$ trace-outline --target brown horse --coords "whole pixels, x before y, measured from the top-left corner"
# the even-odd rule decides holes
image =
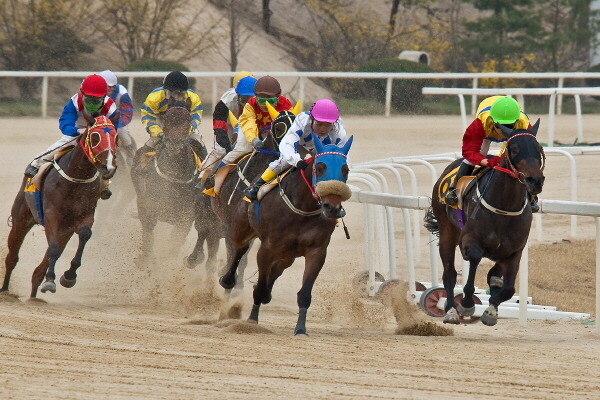
[[[148,150],[146,146],[138,149],[135,155],[131,172],[132,178],[137,194],[138,217],[142,225],[142,246],[141,261],[151,256],[154,244],[153,232],[159,220],[174,226],[173,242],[177,249],[182,245],[191,228],[194,217],[195,187],[197,165],[189,134],[191,121],[188,104],[184,102],[176,102],[170,105],[163,118],[163,126],[164,136],[156,147],[155,154],[150,157],[145,154]]]
[[[500,126],[507,138],[507,146],[499,166],[491,169],[474,184],[475,189],[470,191],[463,197],[463,210],[455,210],[446,205],[440,200],[439,191],[440,183],[462,160],[457,160],[447,167],[433,189],[432,206],[425,218],[425,226],[430,232],[439,234],[439,250],[444,269],[443,282],[447,299],[454,299],[454,290],[457,275],[454,264],[455,248],[459,246],[463,258],[469,262],[469,275],[463,290],[465,294],[459,305],[457,311],[453,301],[446,301],[444,323],[459,324],[460,316],[472,316],[475,310],[473,298],[475,277],[478,264],[484,256],[496,263],[488,273],[487,279],[491,293],[488,306],[481,318],[482,323],[492,326],[497,323],[499,304],[511,298],[515,292],[515,282],[522,252],[526,244],[531,225],[532,217],[529,196],[541,193],[545,178],[543,174],[544,158],[543,149],[535,138],[539,125],[539,119],[530,131],[521,129],[513,131],[501,125]]]
[[[36,297],[38,289],[45,275],[46,280],[41,288],[42,293],[48,291],[54,293],[56,289],[55,281],[55,264],[73,234],[77,233],[79,237],[79,245],[70,267],[60,278],[61,285],[68,288],[75,285],[77,276],[76,271],[81,265],[81,259],[86,244],[92,234],[92,227],[101,183],[100,174],[103,179],[110,179],[116,171],[116,130],[108,118],[102,116],[96,117],[92,125],[78,139],[74,148],[55,162],[43,179],[43,184],[39,193],[43,200],[38,211],[33,211],[27,202],[25,188],[30,186],[29,178],[24,178],[11,210],[12,225],[8,240],[8,252],[5,263],[6,267],[3,286],[0,291],[8,291],[11,274],[17,263],[20,248],[26,235],[38,220],[44,227],[48,244],[48,248],[42,261],[33,272],[31,298]]]
[[[305,257],[305,269],[302,286],[297,296],[299,314],[294,334],[306,334],[306,315],[311,302],[312,288],[324,264],[330,239],[336,225],[336,219],[345,216],[341,203],[350,197],[350,190],[346,184],[348,173],[346,158],[352,142],[351,137],[342,148],[332,145],[322,145],[319,139],[313,133],[313,138],[316,148],[314,160],[305,171],[295,170],[279,183],[279,187],[266,194],[261,200],[253,203],[240,202],[234,211],[229,228],[230,239],[234,253],[229,259],[227,270],[220,280],[221,285],[226,289],[230,289],[236,284],[236,272],[240,258],[248,251],[251,241],[257,237],[261,240],[257,256],[258,272],[258,281],[253,292],[254,303],[249,317],[250,321],[258,322],[260,305],[270,303],[273,286],[277,278],[299,257]]]

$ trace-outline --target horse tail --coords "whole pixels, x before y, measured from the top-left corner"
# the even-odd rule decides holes
[[[439,237],[439,225],[431,207],[427,210],[427,211],[424,218],[424,227],[430,232],[435,235]]]

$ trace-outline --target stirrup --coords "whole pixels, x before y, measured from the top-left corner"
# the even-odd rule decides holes
[[[260,188],[260,186],[253,186],[246,188],[243,192],[243,193],[249,200],[253,201],[257,200],[258,194],[258,192]]]
[[[40,170],[36,167],[32,165],[29,165],[26,169],[24,173],[24,175],[30,178],[33,178],[38,172]]]

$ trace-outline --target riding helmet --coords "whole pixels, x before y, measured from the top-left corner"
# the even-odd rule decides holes
[[[239,95],[246,96],[254,96],[254,88],[256,84],[257,79],[251,76],[247,76],[239,80],[235,88],[235,92]]]
[[[251,72],[247,71],[239,71],[233,76],[232,81],[232,85],[233,87],[237,87],[238,82],[242,79],[246,77],[251,76],[253,77],[253,74]]]
[[[490,111],[490,116],[495,123],[502,124],[512,124],[516,122],[520,117],[520,107],[517,101],[510,97],[504,96],[497,99],[492,105]]]
[[[108,85],[109,86],[116,86],[117,84],[117,77],[112,71],[108,70],[103,71],[98,74],[103,77]]]
[[[96,97],[103,97],[107,95],[108,90],[108,86],[106,80],[102,76],[95,74],[86,77],[82,82],[80,88],[81,93],[85,95]]]
[[[277,79],[267,75],[258,79],[254,88],[254,92],[256,95],[260,94],[264,94],[272,97],[280,95],[281,91],[280,84]]]
[[[337,106],[332,100],[328,99],[320,99],[313,104],[310,114],[315,121],[333,123],[337,121],[339,117],[339,111]]]
[[[175,90],[184,91],[188,90],[189,86],[188,78],[180,71],[173,71],[168,74],[164,79],[163,88],[169,90]]]

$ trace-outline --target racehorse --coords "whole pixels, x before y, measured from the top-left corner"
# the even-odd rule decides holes
[[[446,293],[446,299],[444,323],[458,324],[460,320],[459,314],[463,316],[472,316],[475,310],[473,298],[475,277],[478,264],[484,256],[495,263],[488,273],[487,280],[491,294],[487,308],[480,320],[485,324],[493,327],[497,322],[499,304],[511,298],[515,292],[515,282],[521,256],[530,231],[532,218],[529,196],[541,193],[545,178],[543,172],[545,158],[543,149],[536,139],[539,119],[530,130],[520,129],[514,131],[499,124],[508,140],[499,166],[489,170],[474,183],[475,190],[470,190],[463,196],[462,211],[452,209],[440,200],[439,191],[442,180],[463,161],[458,159],[445,169],[433,189],[432,205],[425,218],[425,226],[430,232],[439,234],[439,252],[444,267],[443,282]],[[457,274],[454,263],[455,249],[458,244],[463,258],[469,262],[469,275],[463,290],[465,295],[456,310],[453,300]]]
[[[270,303],[272,289],[276,280],[293,262],[298,257],[305,257],[305,267],[302,286],[297,296],[299,314],[294,334],[306,334],[306,321],[307,311],[311,303],[312,288],[325,261],[328,245],[336,224],[336,219],[345,216],[341,203],[349,198],[351,194],[346,182],[349,170],[346,161],[347,154],[352,143],[352,136],[342,148],[334,145],[323,145],[313,133],[316,152],[313,160],[305,170],[295,170],[278,183],[278,187],[268,193],[259,201],[252,203],[240,202],[233,212],[229,229],[230,239],[235,254],[230,257],[226,272],[220,279],[220,284],[226,289],[230,289],[236,284],[236,271],[240,258],[248,251],[251,241],[257,237],[261,240],[257,256],[258,272],[258,280],[253,292],[253,304],[249,320],[258,323],[260,305]]]
[[[138,217],[142,225],[142,247],[141,260],[148,258],[152,254],[154,243],[153,231],[159,220],[174,225],[173,243],[177,246],[181,246],[190,230],[194,217],[194,193],[195,175],[198,165],[195,158],[205,155],[195,155],[190,144],[190,131],[191,117],[189,111],[189,105],[185,102],[178,101],[170,104],[163,117],[163,128],[164,136],[157,145],[155,154],[145,154],[148,148],[144,147],[137,150],[134,158],[131,174],[137,196]]]
[[[55,265],[72,235],[77,232],[79,239],[79,245],[70,267],[60,278],[61,285],[68,288],[74,286],[85,246],[92,234],[92,227],[102,179],[108,180],[116,173],[116,131],[110,120],[104,116],[99,116],[77,140],[74,148],[52,164],[45,176],[42,170],[37,174],[43,179],[39,194],[42,200],[33,211],[26,198],[26,190],[32,192],[34,188],[28,178],[24,178],[11,210],[12,227],[8,239],[8,253],[6,257],[4,282],[0,291],[8,291],[11,274],[17,263],[20,248],[26,235],[38,220],[44,227],[48,244],[48,248],[42,261],[33,272],[31,297],[36,298],[38,288],[45,276],[45,281],[41,288],[41,292],[55,292]]]
[[[270,107],[270,113],[273,118],[270,127],[263,132],[265,136],[263,141],[264,147],[241,160],[225,179],[218,196],[212,197],[212,206],[215,213],[223,223],[227,252],[227,266],[234,262],[238,264],[237,273],[239,278],[234,285],[239,289],[243,288],[243,273],[247,264],[247,258],[242,254],[236,260],[234,257],[236,252],[232,242],[232,219],[238,207],[246,207],[248,203],[243,200],[243,190],[259,177],[272,161],[278,158],[278,145],[281,140],[294,121],[297,114],[300,110],[300,103],[293,110],[278,112]]]

